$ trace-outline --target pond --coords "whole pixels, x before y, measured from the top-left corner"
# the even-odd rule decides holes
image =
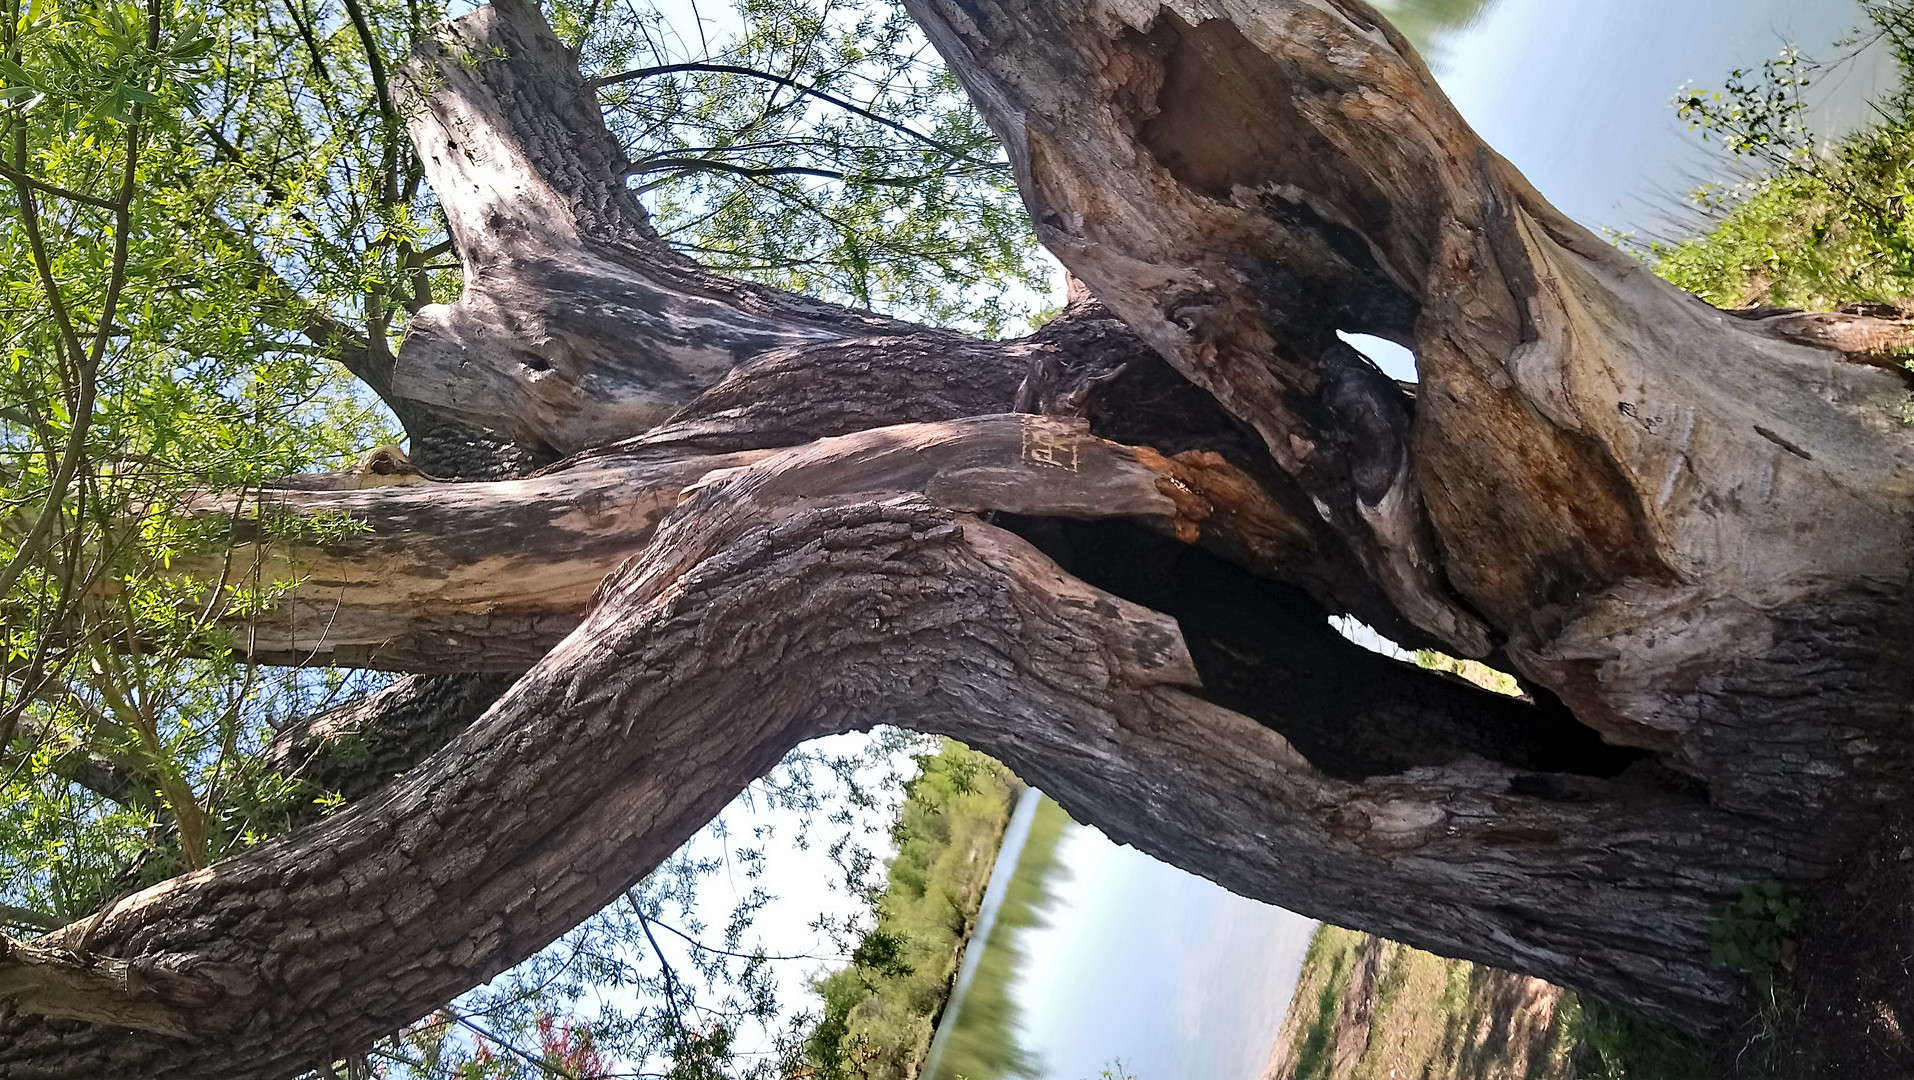
[[[1239,897],[1107,839],[1032,790],[1026,793],[999,862],[1015,871],[993,877],[973,943],[923,1074],[929,1080],[991,1080],[1094,1077],[1117,1062],[1136,1077],[1256,1077],[1268,1056],[1316,925],[1313,920]]]

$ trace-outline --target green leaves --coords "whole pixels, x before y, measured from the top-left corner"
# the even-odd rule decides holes
[[[0,190],[0,564],[20,568],[0,597],[0,799],[14,815],[0,824],[0,898],[66,916],[285,828],[289,787],[256,754],[289,702],[319,702],[346,681],[324,673],[261,672],[231,655],[231,625],[276,605],[291,583],[248,572],[244,557],[222,589],[189,583],[171,572],[175,559],[230,550],[235,522],[180,516],[183,502],[209,487],[250,491],[269,478],[350,459],[364,446],[393,440],[388,423],[323,350],[290,331],[308,309],[249,240],[273,231],[243,173],[218,166],[219,142],[185,119],[207,100],[233,106],[235,59],[249,80],[275,74],[251,47],[260,40],[255,9],[37,2],[5,8],[0,34],[0,141],[8,165]],[[263,127],[270,108],[226,109],[234,134]],[[303,535],[342,536],[357,527],[347,519],[296,523]],[[252,522],[253,551],[287,535],[282,521]],[[24,523],[45,519],[49,526],[35,542]],[[77,451],[79,467],[62,480],[68,450]]]
[[[1702,133],[1762,168],[1738,184],[1706,184],[1692,193],[1692,201],[1716,222],[1706,235],[1644,248],[1660,275],[1718,306],[1761,304],[1825,310],[1857,301],[1897,304],[1914,292],[1914,220],[1905,212],[1914,177],[1914,6],[1907,0],[1879,0],[1865,7],[1901,69],[1901,88],[1876,103],[1877,122],[1828,147],[1809,128],[1801,93],[1823,68],[1788,51],[1758,71],[1735,71],[1722,91],[1702,94],[1683,89],[1676,106]]]
[[[155,49],[149,39],[149,14],[137,6],[104,5],[71,9],[36,4],[18,20],[14,35],[18,60],[0,61],[0,76],[17,98],[24,88],[60,112],[62,128],[71,133],[104,118],[121,125],[130,124],[135,107],[159,109],[174,104],[161,95],[189,78],[172,50]]]
[[[1790,966],[1794,947],[1793,934],[1800,922],[1803,905],[1778,882],[1769,881],[1744,887],[1738,900],[1709,925],[1710,954],[1714,961],[1747,974],[1765,998],[1771,993],[1777,970],[1783,966]]]
[[[286,473],[339,465],[399,436],[391,417],[342,364],[377,385],[413,312],[457,294],[462,278],[422,168],[387,104],[411,49],[447,11],[438,0],[292,0],[150,0],[0,0],[0,550],[0,565],[21,564],[0,610],[0,902],[75,918],[128,891],[282,833],[295,815],[340,801],[274,769],[263,752],[280,727],[377,680],[333,671],[256,668],[232,651],[233,627],[283,602],[300,571],[271,563],[273,544],[343,540],[364,527],[349,518],[297,518],[249,496],[236,514],[193,512],[191,500],[209,490],[249,492]],[[669,242],[725,271],[894,313],[995,332],[1019,323],[1050,285],[999,147],[898,7],[845,0],[743,0],[721,28],[670,27],[649,1],[557,3],[552,19],[601,73],[694,60],[706,67],[645,76],[605,89],[608,117],[636,164],[634,180]],[[635,967],[632,928],[579,935],[577,954],[528,967],[524,982],[554,1008],[588,980],[641,986],[645,1002],[593,1035],[690,1076],[749,1073],[739,1031],[799,1040],[809,1025],[777,1000],[764,958],[738,954],[763,894],[740,898],[719,948],[696,947],[679,962],[706,984],[694,997]],[[922,789],[945,800],[971,798],[985,774],[959,764]],[[848,840],[831,848],[853,880],[883,872],[873,852]],[[179,564],[231,560],[220,587],[184,582]],[[762,861],[742,846],[725,857],[749,881]],[[515,1005],[502,1009],[521,1040],[536,1022]],[[80,455],[69,484],[58,479],[69,446]],[[45,509],[45,543],[21,540]],[[866,955],[882,969],[902,972],[900,956]],[[811,798],[791,779],[776,798]],[[670,1012],[696,1005],[695,1029]]]
[[[1807,106],[1803,93],[1810,85],[1817,66],[1806,60],[1791,45],[1764,63],[1758,74],[1750,69],[1736,69],[1729,74],[1723,91],[1701,93],[1684,85],[1673,100],[1679,117],[1689,121],[1691,129],[1700,131],[1704,141],[1717,140],[1736,157],[1752,157],[1777,166],[1787,166],[1813,156],[1814,137],[1806,122]]]
[[[789,289],[883,312],[995,334],[1022,326],[1051,290],[1054,268],[1035,243],[1005,159],[992,134],[897,6],[841,0],[741,0],[725,38],[674,36],[644,0],[625,0],[625,14],[585,40],[586,69],[604,73],[607,122],[626,145],[633,178],[666,241],[715,268]]]
[[[1825,311],[1857,300],[1896,304],[1914,291],[1914,219],[1907,214],[1909,192],[1914,190],[1914,91],[1914,2],[1895,0],[1867,5],[1871,16],[1902,68],[1902,88],[1877,103],[1878,122],[1828,147],[1807,128],[1799,92],[1821,69],[1791,52],[1763,67],[1758,80],[1752,71],[1736,71],[1725,91],[1703,95],[1684,91],[1676,107],[1710,136],[1764,167],[1741,183],[1704,185],[1693,192],[1693,202],[1715,221],[1709,233],[1677,243],[1650,245],[1643,251],[1663,277],[1721,307],[1763,304]]]

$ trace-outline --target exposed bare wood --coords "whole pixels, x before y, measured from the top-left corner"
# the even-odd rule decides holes
[[[188,505],[188,515],[219,517],[221,535],[239,535],[233,559],[223,552],[176,560],[175,570],[209,583],[297,582],[280,604],[233,628],[241,650],[270,662],[326,662],[401,671],[523,671],[574,629],[605,575],[650,544],[656,524],[699,483],[765,457],[770,451],[680,455],[664,448],[635,446],[592,456],[530,479],[450,485],[422,479],[358,490],[359,476],[323,477],[301,489],[270,489],[250,498],[235,530],[231,499],[208,496]],[[1270,570],[1307,551],[1308,533],[1249,478],[1214,454],[1191,452],[1174,459],[1089,437],[1085,421],[1007,414],[934,424],[902,425],[826,439],[779,454],[810,483],[822,477],[828,491],[919,491],[955,509],[1042,512],[1068,517],[1137,515],[1193,542],[1205,535],[1249,565]],[[296,528],[262,540],[257,523],[285,518],[335,523],[320,539]],[[1112,477],[1151,493],[1148,499],[1119,494]],[[836,487],[838,467],[870,487]],[[1027,461],[1049,461],[1049,471],[1030,471]]]
[[[205,963],[195,956],[144,955],[131,960],[91,955],[73,947],[16,941],[0,934],[0,997],[49,1019],[85,1021],[157,1035],[180,1037],[221,1029],[232,1018],[237,1002],[257,995],[259,988],[236,969]]]
[[[295,664],[328,663],[401,671],[525,671],[571,630],[604,576],[643,546],[658,522],[677,503],[680,490],[712,470],[746,463],[752,454],[620,459],[615,468],[590,464],[542,477],[486,483],[440,484],[423,479],[361,490],[270,490],[248,498],[237,526],[219,530],[239,538],[232,562],[224,550],[183,558],[174,564],[181,574],[236,585],[298,582],[291,596],[247,625],[233,627],[239,648],[262,661]],[[342,535],[325,543],[261,536],[258,523],[284,515],[308,519],[322,513],[351,520]],[[187,504],[186,514],[230,521],[235,511],[231,497],[211,495]]]
[[[1914,322],[1897,309],[1865,304],[1830,312],[1808,312],[1796,310],[1756,309],[1729,311],[1732,315],[1753,321],[1778,336],[1812,346],[1840,351],[1853,360],[1902,372],[1909,356],[1914,354]]]
[[[1759,816],[1818,813],[1853,802],[1877,806],[1903,769],[1907,699],[1899,688],[1843,699],[1841,738],[1800,741],[1795,714],[1751,688],[1801,678],[1800,649],[1826,654],[1828,634],[1866,637],[1828,688],[1884,678],[1905,651],[1914,450],[1903,379],[1687,297],[1553,209],[1463,123],[1405,40],[1357,0],[1237,0],[1206,6],[1090,0],[1034,5],[995,0],[912,0],[907,4],[1008,146],[1041,238],[1119,317],[1262,435],[1272,459],[1307,492],[1408,619],[1464,656],[1497,651],[1611,740],[1655,750],[1706,783],[1719,803]],[[1337,329],[1387,336],[1415,347],[1422,379],[1412,404],[1335,338]],[[1777,741],[1815,764],[1799,771],[1771,766]]]

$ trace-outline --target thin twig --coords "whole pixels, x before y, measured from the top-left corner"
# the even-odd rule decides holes
[[[598,88],[675,73],[698,73],[733,74],[772,82],[846,110],[918,140],[947,154],[990,169],[1007,171],[1009,165],[972,158],[966,151],[844,99],[794,79],[757,69],[734,65],[689,62],[634,69],[592,80],[591,85]]]
[[[0,162],[0,176],[13,181],[17,184],[23,183],[43,193],[110,211],[118,208],[112,201],[80,192],[38,179]]]

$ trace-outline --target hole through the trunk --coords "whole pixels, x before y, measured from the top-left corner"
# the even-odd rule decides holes
[[[1420,381],[1416,357],[1413,351],[1393,341],[1371,335],[1337,330],[1337,335],[1341,340],[1364,355],[1386,375],[1397,382],[1415,383]]]
[[[1615,777],[1645,752],[1609,746],[1555,702],[1533,702],[1497,693],[1371,651],[1344,638],[1315,601],[1299,590],[1256,577],[1207,552],[1123,521],[1086,522],[1001,515],[998,523],[1024,536],[1068,570],[1092,585],[1176,618],[1203,681],[1202,696],[1277,730],[1322,771],[1347,780],[1393,774],[1420,766],[1446,765],[1470,754],[1528,771]]]

